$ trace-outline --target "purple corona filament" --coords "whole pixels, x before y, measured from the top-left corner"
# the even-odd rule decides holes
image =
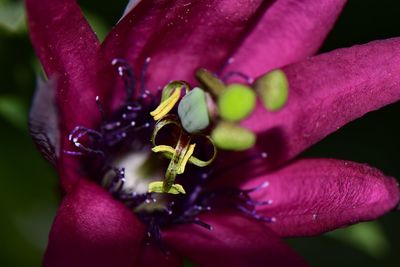
[[[225,83],[226,83],[233,77],[238,77],[242,79],[249,85],[251,85],[254,81],[255,80],[251,77],[241,72],[235,71],[230,71],[222,77],[222,81]]]
[[[103,120],[105,117],[105,112],[103,107],[100,101],[100,100],[99,96],[96,96],[95,100],[100,113]]]
[[[274,217],[268,217],[262,216],[258,214],[256,208],[260,206],[270,205],[274,202],[272,200],[260,201],[255,201],[251,198],[250,194],[265,188],[269,186],[269,182],[264,182],[258,186],[255,187],[250,189],[244,190],[240,193],[241,197],[245,200],[243,204],[237,204],[236,208],[243,212],[244,213],[258,220],[264,221],[267,222],[276,222],[276,218]]]
[[[149,96],[150,94],[149,90],[147,89],[146,82],[146,76],[151,59],[150,57],[147,57],[145,60],[141,73],[141,89],[140,96],[141,98],[145,98]]]
[[[254,78],[253,78],[246,74],[238,71],[230,71],[224,75],[222,75],[223,71],[230,65],[235,61],[235,59],[231,57],[226,61],[219,71],[218,71],[214,74],[218,77],[221,77],[221,80],[225,83],[226,83],[233,77],[238,77],[242,79],[249,85],[250,85],[254,82]]]
[[[223,72],[227,67],[233,63],[234,63],[235,59],[233,57],[229,57],[231,58],[228,58],[228,61],[227,59],[223,65],[222,65],[218,71],[214,73],[217,77],[220,77]]]
[[[131,101],[132,100],[135,89],[135,77],[132,69],[129,64],[126,60],[117,58],[112,61],[112,65],[116,67],[117,68],[118,74],[123,80],[127,94],[127,102]]]
[[[87,147],[80,142],[81,138],[85,137],[83,136],[88,136],[94,139],[102,138],[102,134],[99,132],[85,127],[79,126],[78,126],[73,129],[69,135],[68,139],[69,139],[79,151],[64,151],[64,153],[71,155],[84,155],[85,153],[90,154],[98,154],[102,156],[103,157],[105,157],[104,152],[100,150],[92,148]]]
[[[113,194],[113,195],[117,195],[120,194],[125,183],[125,169],[123,168],[113,168],[113,170],[115,173],[115,175],[112,180],[109,186],[109,192]]]

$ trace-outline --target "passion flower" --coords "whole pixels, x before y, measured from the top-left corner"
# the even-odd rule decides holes
[[[395,207],[399,201],[399,189],[395,180],[366,165],[331,159],[294,159],[300,152],[350,121],[400,98],[399,73],[400,40],[391,39],[340,50],[309,58],[318,48],[333,24],[345,1],[229,1],[221,0],[187,1],[131,1],[123,17],[101,45],[74,0],[26,0],[32,42],[50,81],[39,87],[31,112],[31,130],[39,148],[56,167],[65,194],[52,228],[44,261],[44,266],[181,266],[183,256],[201,266],[305,266],[304,262],[281,241],[281,237],[318,234],[360,221],[375,219]],[[227,87],[233,83],[255,88],[258,95],[255,107],[247,97],[245,107],[233,95],[219,101]],[[191,100],[203,97],[196,87],[213,96],[215,102],[201,99],[197,118]],[[213,142],[219,147],[243,152],[222,151],[215,157]],[[180,81],[179,91],[172,81]],[[247,134],[228,134],[244,130]],[[185,95],[185,83],[190,90]]]

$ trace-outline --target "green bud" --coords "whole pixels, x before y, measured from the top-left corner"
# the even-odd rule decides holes
[[[219,115],[225,120],[234,122],[235,121],[239,121],[247,117],[253,110],[255,106],[256,100],[256,95],[253,90],[249,87],[241,84],[230,84],[227,88],[218,98],[218,107]]]
[[[210,122],[207,105],[206,97],[205,92],[199,88],[195,88],[192,90],[183,97],[178,106],[178,114],[182,125],[185,130],[189,133],[194,133],[207,128]]]
[[[257,79],[254,86],[261,99],[263,103],[265,108],[271,111],[276,111],[280,109],[284,106],[287,101],[288,97],[288,93],[289,87],[287,78],[284,72],[278,69],[279,70],[274,70]]]
[[[212,132],[211,137],[218,148],[225,150],[229,150],[240,151],[245,150],[251,148],[255,144],[256,138],[255,134],[249,130],[229,122],[220,122],[217,126]]]

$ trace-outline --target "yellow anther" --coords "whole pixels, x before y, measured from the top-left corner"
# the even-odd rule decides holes
[[[169,113],[173,108],[178,101],[180,97],[182,88],[176,88],[171,96],[170,96],[159,105],[154,111],[150,112],[150,114],[156,121],[161,119]]]
[[[153,146],[152,151],[156,153],[161,152],[166,152],[171,154],[172,155],[177,152],[175,150],[173,147],[165,145],[159,145],[154,147]]]
[[[184,156],[179,164],[177,172],[177,174],[181,174],[184,173],[186,164],[187,164],[188,160],[192,157],[196,144],[191,144],[186,152]]]

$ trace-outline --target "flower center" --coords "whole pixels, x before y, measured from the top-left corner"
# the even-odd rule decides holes
[[[155,180],[156,177],[162,177],[163,175],[159,160],[149,151],[144,150],[140,151],[134,151],[117,156],[110,164],[115,169],[110,169],[104,176],[102,180],[104,187],[109,187],[116,175],[116,170],[123,170],[124,183],[121,186],[120,191],[125,194],[133,194],[131,193],[143,194],[147,193],[149,183]]]
[[[136,100],[132,100],[135,90],[135,81],[132,69],[124,60],[116,59],[112,62],[123,80],[127,91],[127,99],[116,112],[107,117],[103,114],[103,120],[97,130],[77,126],[68,136],[78,151],[65,151],[68,154],[85,156],[87,170],[94,179],[135,213],[148,226],[148,236],[156,241],[160,241],[160,229],[176,224],[194,223],[210,229],[210,225],[199,220],[197,216],[201,212],[210,210],[221,202],[227,204],[256,219],[273,222],[274,218],[264,218],[255,212],[257,205],[269,205],[270,201],[259,202],[253,201],[250,195],[255,191],[263,189],[269,184],[265,183],[253,189],[245,190],[227,186],[216,190],[207,189],[208,182],[219,174],[215,163],[217,148],[226,150],[241,151],[252,147],[255,142],[255,135],[250,131],[240,126],[239,122],[248,116],[255,107],[255,93],[246,85],[239,84],[227,85],[217,77],[202,68],[197,74],[201,87],[192,88],[185,81],[174,81],[167,84],[162,91],[154,95],[146,90],[145,77],[147,66],[150,60],[146,60],[141,79],[141,92]],[[101,99],[95,98],[102,113]],[[265,158],[266,154],[262,153],[256,158]]]

